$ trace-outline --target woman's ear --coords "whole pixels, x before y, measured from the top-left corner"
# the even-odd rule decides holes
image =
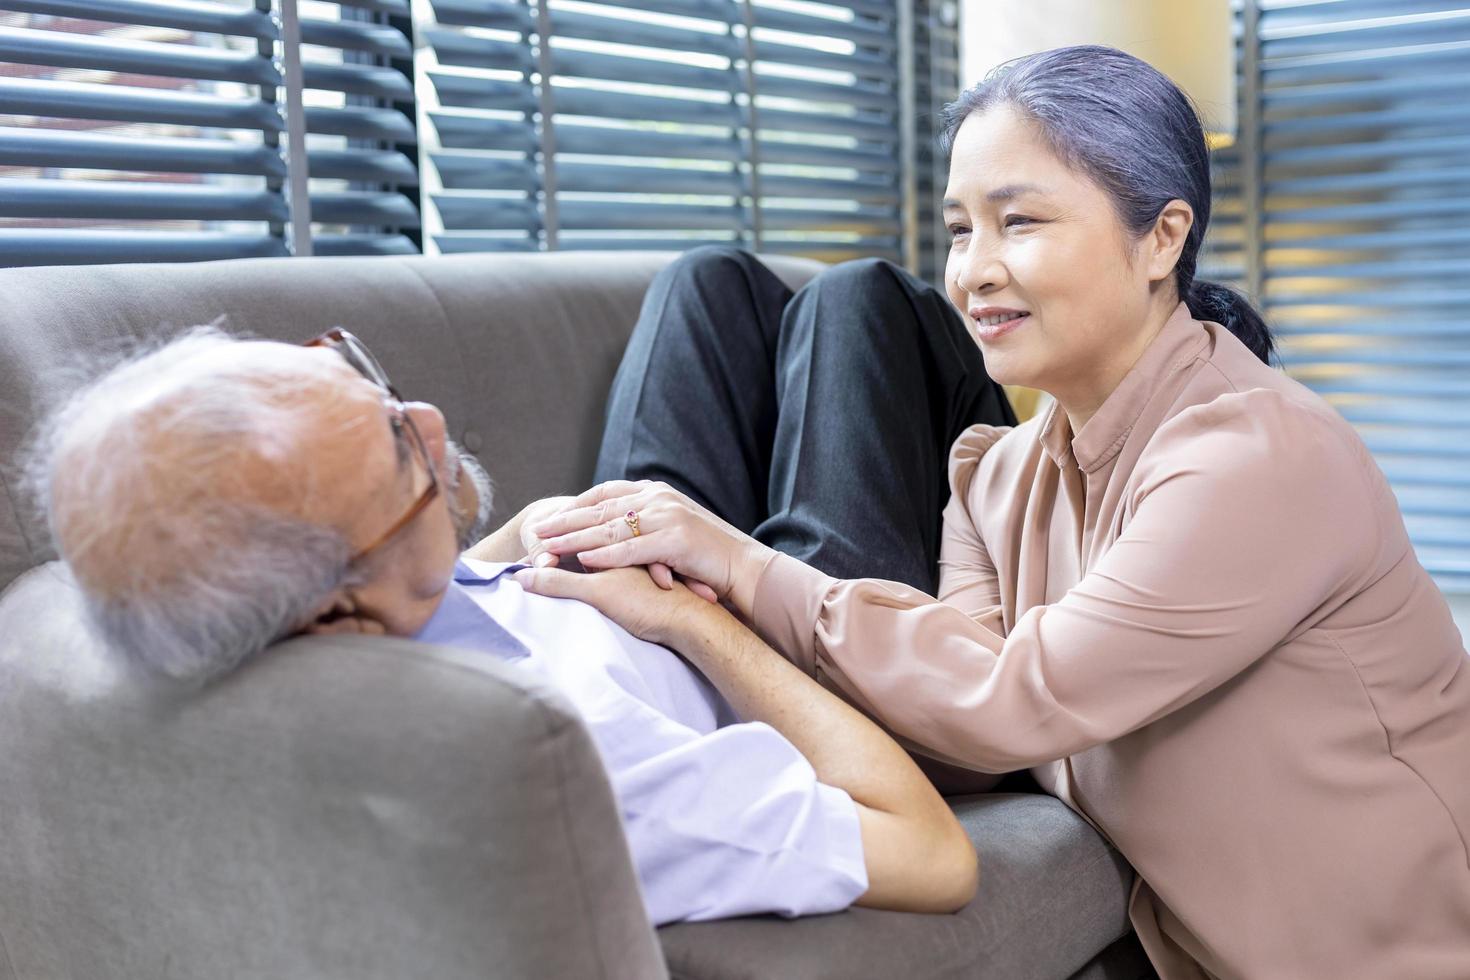
[[[1181,199],[1175,199],[1168,202],[1157,217],[1153,228],[1145,238],[1145,256],[1150,282],[1159,282],[1172,277],[1194,221],[1193,207]]]

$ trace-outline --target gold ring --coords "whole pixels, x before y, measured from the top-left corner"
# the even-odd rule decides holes
[[[636,510],[629,510],[624,516],[624,520],[631,529],[632,536],[636,538],[641,534],[639,516]]]

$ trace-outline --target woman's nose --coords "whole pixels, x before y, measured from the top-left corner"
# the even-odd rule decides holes
[[[958,281],[968,295],[980,295],[993,291],[1005,283],[1007,275],[1005,268],[993,249],[981,243],[972,243],[959,267]]]

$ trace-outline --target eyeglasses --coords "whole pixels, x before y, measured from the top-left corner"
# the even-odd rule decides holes
[[[406,432],[424,464],[429,478],[429,485],[405,513],[369,545],[355,553],[349,560],[349,564],[357,563],[390,540],[427,508],[439,493],[439,482],[425,441],[398,392],[377,360],[360,340],[348,331],[335,328],[301,346],[327,348],[336,352],[356,371],[383,391],[395,413],[392,423],[397,434]]]

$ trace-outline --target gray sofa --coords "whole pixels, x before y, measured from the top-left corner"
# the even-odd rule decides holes
[[[953,801],[983,858],[979,897],[956,916],[922,916],[861,910],[796,921],[763,918],[649,929],[610,795],[588,736],[561,698],[511,669],[451,650],[383,638],[318,638],[282,644],[204,694],[184,698],[141,682],[84,634],[67,574],[48,551],[19,495],[14,463],[33,422],[94,364],[138,339],[227,316],[230,329],[293,341],[345,324],[369,342],[405,393],[440,405],[454,433],[496,476],[500,517],[537,496],[582,488],[590,479],[606,392],[647,282],[669,254],[549,255],[233,261],[197,264],[0,270],[0,800],[0,980],[67,980],[272,977],[429,978],[843,978],[1129,978],[1152,975],[1126,923],[1132,871],[1083,821],[1049,796],[1009,791]],[[796,284],[820,267],[784,259],[777,270]]]

